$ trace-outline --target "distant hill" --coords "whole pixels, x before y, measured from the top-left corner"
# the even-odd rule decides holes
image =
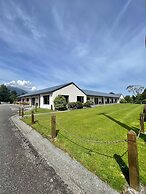
[[[24,90],[17,87],[7,86],[7,88],[11,91],[16,91],[17,95],[22,95],[28,92]]]

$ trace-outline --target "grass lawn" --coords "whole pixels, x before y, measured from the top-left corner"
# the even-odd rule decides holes
[[[139,131],[139,114],[143,109],[143,105],[129,104],[115,104],[117,105],[103,106],[99,106],[95,108],[92,108],[59,113],[56,114],[57,120],[57,128],[59,131],[56,141],[54,141],[54,144],[67,152],[74,158],[84,165],[88,169],[91,171],[118,191],[122,190],[124,186],[128,184],[128,173],[127,146],[127,142],[123,142],[115,144],[107,144],[97,143],[96,140],[112,141],[113,140],[123,140],[127,139],[127,132],[130,130]],[[139,136],[141,137],[137,140],[138,144],[140,176],[140,180],[142,184],[146,186],[146,144],[144,140],[145,136]],[[50,137],[50,114],[46,115],[39,115],[35,117],[36,123],[32,127],[38,131],[43,135],[48,138]],[[30,117],[25,117],[23,120],[30,125]]]
[[[34,107],[34,109],[27,111],[24,112],[24,115],[30,115],[32,111],[33,110],[34,110],[34,114],[47,113],[49,113],[53,111],[49,109],[39,108],[38,107],[36,112]]]

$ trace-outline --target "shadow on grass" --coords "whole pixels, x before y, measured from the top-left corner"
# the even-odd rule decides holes
[[[128,130],[128,131],[133,130],[138,136],[139,132],[140,129],[135,127],[131,127],[127,125],[126,124],[121,122],[122,121],[119,121],[114,118],[110,116],[105,113],[100,113],[100,115],[102,115],[106,117],[119,125],[124,128]],[[141,133],[139,137],[145,141],[146,143],[146,135]]]
[[[125,162],[123,160],[121,156],[116,154],[114,154],[114,158],[118,164],[127,182],[129,185],[129,169]]]
[[[113,159],[115,159],[115,160],[119,166],[121,170],[121,171],[125,178],[128,184],[129,184],[129,169],[125,162],[124,162],[122,158],[126,153],[127,155],[128,150],[125,151],[127,152],[124,152],[121,156],[117,154],[115,154],[112,156],[99,152],[93,150],[82,145],[79,145],[81,144],[75,142],[61,133],[59,132],[60,135],[72,143],[79,147],[84,149],[88,151],[87,154],[91,155],[91,153],[93,153],[106,157]]]

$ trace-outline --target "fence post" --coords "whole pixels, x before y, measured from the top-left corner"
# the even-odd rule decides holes
[[[130,186],[136,190],[139,190],[139,174],[138,157],[138,153],[136,139],[136,133],[134,131],[130,130],[127,135],[128,141],[128,156],[129,172],[129,180]]]
[[[52,115],[51,118],[51,136],[53,140],[56,136],[56,115]]]
[[[31,116],[31,123],[34,124],[34,111],[32,109]]]
[[[144,114],[142,113],[140,113],[140,129],[143,134],[144,132]]]
[[[37,112],[37,104],[35,104],[35,112]]]
[[[22,106],[21,112],[22,110],[21,116],[24,117],[24,108]]]
[[[146,105],[144,105],[143,111],[144,117],[144,121],[146,121]]]
[[[19,116],[21,116],[21,108],[19,106]]]

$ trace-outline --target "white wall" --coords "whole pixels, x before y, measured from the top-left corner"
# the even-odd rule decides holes
[[[46,93],[47,94],[41,94],[40,97],[40,107],[43,108],[51,109],[51,104],[53,109],[54,109],[54,104],[53,102],[55,98],[59,95],[65,95],[69,96],[69,102],[76,102],[77,100],[77,96],[83,96],[84,98],[84,102],[86,102],[86,100],[87,96],[79,89],[73,84],[71,84],[54,92],[50,94]],[[44,104],[43,96],[46,96],[44,95],[49,95],[50,97],[50,103],[48,104]]]
[[[77,87],[73,84],[71,84],[58,90],[52,93],[40,94],[40,107],[43,108],[51,109],[52,107],[54,110],[54,104],[53,102],[55,98],[59,95],[64,95],[69,96],[69,102],[76,102],[77,100],[77,96],[83,96],[84,98],[84,102],[86,102],[87,98],[87,96]],[[45,96],[48,95],[50,96],[50,103],[48,104],[44,104],[44,101],[43,96]],[[35,97],[35,103],[38,103],[39,105],[39,96],[32,96],[32,98]],[[98,97],[98,103],[101,104],[102,104],[102,97]],[[121,96],[117,102],[118,104],[120,100],[121,99],[125,98],[121,95]],[[104,104],[107,100],[107,97],[103,97],[104,101]],[[94,103],[94,97],[91,97],[90,95],[90,101],[91,99]],[[30,106],[31,104],[31,97],[29,97],[28,96],[29,100]],[[24,96],[25,102],[27,97],[26,96],[25,98]],[[110,102],[112,103],[112,101],[110,98]],[[22,97],[21,101],[23,99]],[[113,102],[114,104],[114,101]]]
[[[21,98],[21,101],[22,103],[24,98],[24,102],[25,102],[29,103],[30,107],[32,104],[31,103],[31,99],[34,98],[35,98],[35,105],[37,102],[39,106],[39,96],[33,96],[31,97],[25,97]],[[29,99],[29,101],[26,100]]]
[[[117,103],[120,103],[121,100],[125,98],[123,97],[125,96],[121,95],[118,100]]]
[[[61,89],[54,92],[53,91],[52,100],[53,100],[59,95],[65,95],[69,96],[69,102],[76,102],[77,100],[77,96],[83,96],[84,98],[84,102],[86,102],[87,96],[79,89],[73,84],[71,84]],[[52,101],[53,109],[54,107],[53,103]]]
[[[51,109],[52,101],[53,103],[52,94],[47,93],[45,94],[40,94],[40,107],[43,108]],[[49,101],[51,102],[48,104],[44,104],[44,101],[43,96],[48,96],[49,94],[50,98]]]

